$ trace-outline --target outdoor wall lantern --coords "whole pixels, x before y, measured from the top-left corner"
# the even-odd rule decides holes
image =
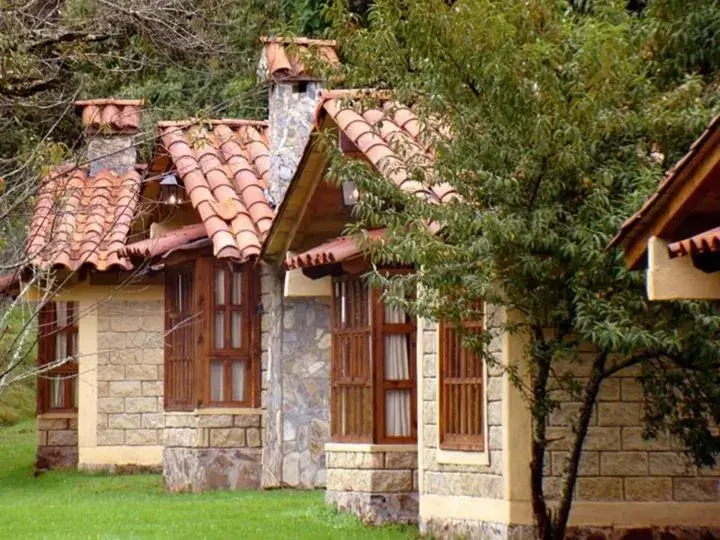
[[[183,186],[179,184],[175,175],[173,174],[169,174],[164,177],[160,183],[160,192],[161,198],[166,204],[173,205],[184,203],[185,191]]]
[[[359,195],[357,187],[353,181],[347,180],[342,182],[342,186],[343,204],[346,207],[351,207],[357,204]]]

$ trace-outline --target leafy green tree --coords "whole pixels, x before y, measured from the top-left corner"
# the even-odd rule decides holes
[[[333,159],[332,172],[337,179],[352,177],[363,192],[350,233],[361,235],[366,228],[388,227],[384,243],[366,243],[378,263],[413,263],[417,273],[388,278],[373,272],[369,279],[395,289],[424,291],[408,306],[422,316],[458,321],[476,316],[479,298],[516,315],[494,330],[528,335],[527,362],[506,369],[526,397],[532,420],[532,458],[529,477],[537,538],[562,539],[566,532],[582,449],[600,387],[609,377],[632,366],[639,370],[645,393],[646,437],[667,431],[682,441],[699,466],[713,464],[720,449],[720,441],[708,426],[720,420],[720,347],[717,338],[720,314],[713,304],[700,302],[647,302],[642,273],[627,271],[618,252],[606,249],[610,238],[656,187],[664,169],[680,157],[718,107],[717,84],[719,56],[716,52],[720,6],[715,2],[657,0],[646,5],[616,1],[574,2],[555,0],[376,0],[364,24],[340,3],[331,10],[346,61],[346,84],[392,89],[400,102],[412,104],[428,127],[423,140],[435,147],[434,164],[410,160],[409,173],[425,183],[448,182],[458,191],[458,199],[441,205],[404,193],[382,180],[362,162]],[[582,405],[573,425],[573,442],[558,504],[546,503],[542,477],[550,436],[546,427],[561,393],[570,392]],[[572,364],[591,361],[591,375],[582,383],[572,375]],[[492,330],[482,338],[466,338],[485,357]],[[591,345],[593,360],[584,360],[581,351]],[[440,121],[450,134],[433,131]],[[427,223],[442,226],[438,234]]]

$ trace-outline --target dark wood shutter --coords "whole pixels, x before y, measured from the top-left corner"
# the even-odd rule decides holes
[[[197,325],[197,314],[194,308],[193,285],[193,266],[184,266],[169,270],[166,274],[165,289],[165,356],[164,384],[165,410],[172,411],[192,410],[195,406],[194,369],[193,359],[195,355],[194,329]]]
[[[439,327],[440,400],[440,447],[446,449],[480,451],[484,450],[484,427],[485,403],[483,381],[484,366],[482,358],[463,345],[463,334],[482,332],[482,325],[478,323],[464,323],[462,333],[452,324],[440,322]]]
[[[331,368],[331,435],[333,440],[349,442],[372,442],[374,426],[373,409],[373,368],[371,358],[371,343],[370,297],[368,289],[358,277],[341,277],[333,280],[333,291],[331,317],[332,349]]]

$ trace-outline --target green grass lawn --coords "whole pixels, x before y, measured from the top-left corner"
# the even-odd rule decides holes
[[[0,428],[0,538],[215,538],[282,539],[408,539],[417,537],[417,529],[409,527],[367,528],[349,515],[338,514],[324,505],[322,491],[308,492],[283,490],[264,492],[214,492],[202,494],[169,494],[164,491],[161,478],[157,475],[110,476],[72,472],[49,472],[35,479],[32,475],[35,446],[35,427],[33,421],[23,421],[13,426]]]

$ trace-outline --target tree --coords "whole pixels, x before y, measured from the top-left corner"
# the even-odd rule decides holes
[[[424,136],[435,147],[435,163],[412,162],[409,172],[426,183],[448,181],[461,196],[448,204],[431,204],[383,182],[363,163],[334,158],[331,171],[337,179],[352,177],[364,194],[356,209],[357,220],[347,232],[361,236],[366,228],[388,227],[383,242],[364,242],[375,262],[413,264],[417,273],[388,278],[375,271],[368,278],[390,288],[423,291],[409,306],[421,316],[454,320],[473,319],[479,299],[518,315],[495,330],[499,332],[525,332],[528,337],[527,363],[508,370],[508,374],[525,395],[533,424],[530,478],[534,519],[538,539],[562,539],[565,535],[582,451],[594,405],[603,382],[625,367],[637,366],[645,393],[646,436],[666,430],[683,442],[699,466],[713,464],[720,449],[720,441],[708,427],[720,420],[720,349],[717,338],[720,314],[715,306],[701,302],[649,303],[645,297],[643,273],[627,272],[618,252],[606,250],[610,238],[655,188],[663,170],[683,154],[719,105],[716,90],[720,55],[714,53],[720,24],[720,8],[715,2],[653,2],[643,9],[623,2],[503,1],[377,0],[364,26],[340,5],[333,13],[347,68],[346,84],[392,89],[400,102],[412,104],[428,128]],[[547,504],[543,484],[543,468],[550,437],[546,426],[562,392],[569,392],[583,404],[574,422],[574,438],[558,505]],[[568,367],[582,360],[580,350],[588,343],[593,349],[591,376],[581,384]],[[492,335],[466,339],[490,362],[486,349]],[[427,223],[440,224],[439,234]],[[441,122],[447,130],[432,131]]]

